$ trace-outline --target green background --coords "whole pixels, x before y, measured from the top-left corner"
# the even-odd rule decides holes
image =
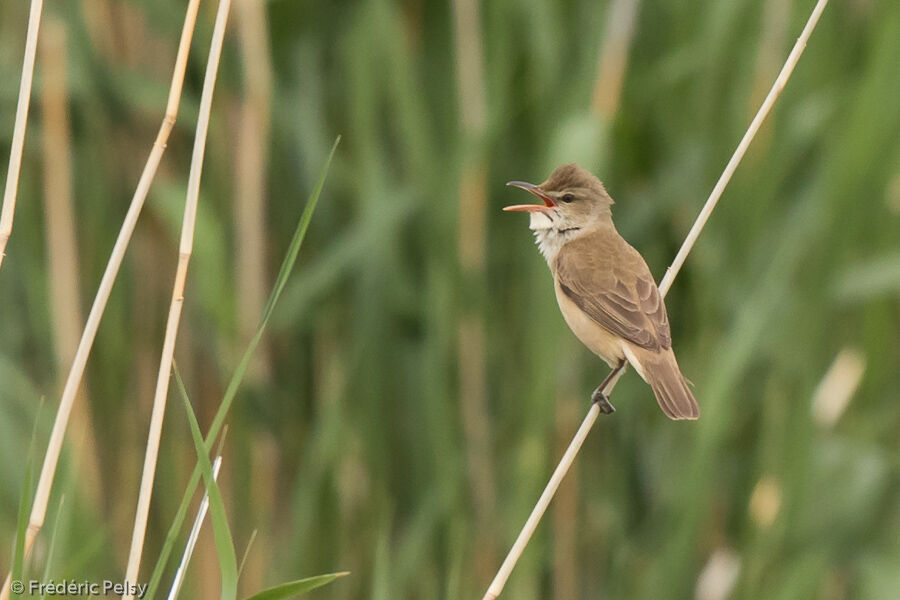
[[[660,279],[778,71],[813,6],[812,0],[402,1],[275,1],[234,6],[216,90],[194,248],[176,357],[203,428],[207,427],[249,335],[240,308],[267,294],[302,208],[337,134],[343,137],[294,274],[231,412],[221,483],[239,558],[258,528],[241,581],[243,594],[289,579],[343,569],[353,572],[312,597],[392,599],[480,598],[578,424],[607,368],[576,341],[558,313],[547,269],[521,216],[499,211],[525,193],[503,187],[511,178],[541,182],[557,164],[576,160],[603,179],[615,200],[615,223]],[[600,420],[508,584],[504,598],[894,599],[900,594],[900,5],[895,0],[832,1],[778,104],[754,143],[667,298],[676,351],[704,412],[697,423],[672,423],[661,414],[648,387],[631,371],[611,398],[619,411]],[[82,449],[67,443],[30,573],[41,574],[59,499],[65,493],[50,575],[55,579],[123,578],[158,360],[175,266],[191,146],[215,5],[202,2],[178,120],[102,322],[67,441],[86,436]],[[64,31],[80,305],[58,318],[82,321],[94,293],[164,110],[185,3],[168,0],[46,0],[43,25]],[[42,456],[66,371],[57,345],[43,199],[48,170],[43,154],[45,63],[39,55],[14,228],[0,274],[0,562],[8,566],[30,432],[38,417],[38,461]],[[170,395],[141,578],[146,581],[196,458],[183,408],[175,390]],[[239,132],[247,101],[271,122],[263,129],[262,192],[262,289],[248,289],[235,274],[250,245],[239,234],[236,187],[249,142]],[[0,4],[0,145],[4,166],[12,134],[29,3],[7,0]],[[218,595],[218,559],[206,525],[182,597]],[[815,418],[812,399],[836,358],[840,376],[819,393],[841,396],[840,383],[850,381],[851,401],[835,422]],[[262,56],[253,52],[251,14],[266,11]],[[697,583],[736,574],[731,595],[716,595]]]

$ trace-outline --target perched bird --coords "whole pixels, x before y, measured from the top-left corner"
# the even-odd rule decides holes
[[[504,211],[525,211],[530,213],[530,227],[553,275],[556,295],[563,317],[578,339],[614,369],[626,359],[652,388],[661,409],[670,419],[698,419],[699,407],[678,365],[671,343],[670,327],[662,297],[648,267],[640,254],[622,238],[613,225],[611,213],[612,199],[599,179],[573,163],[558,167],[546,181],[538,185],[516,181],[507,184],[526,190],[541,199],[544,204],[506,206]],[[606,380],[595,390],[592,398],[605,414],[615,410],[603,391]]]

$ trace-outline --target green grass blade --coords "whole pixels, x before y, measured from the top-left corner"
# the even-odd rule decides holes
[[[32,452],[30,451],[27,459],[23,487],[20,496],[19,507],[17,519],[17,531],[12,570],[12,580],[23,582],[25,539],[28,522],[30,500],[33,475],[32,471],[33,467]],[[14,596],[18,597],[22,595],[13,593]]]
[[[32,493],[34,455],[38,424],[43,400],[43,396],[36,414],[27,456],[24,480],[20,496],[17,520],[17,532],[12,564],[11,577],[13,581],[23,581],[25,546],[25,540],[28,524]],[[13,596],[19,597],[23,594],[13,594]]]
[[[205,446],[208,452],[219,433],[254,352],[257,347],[296,261],[303,240],[322,191],[330,165],[340,141],[338,136],[323,167],[316,185],[303,211],[262,315],[258,329],[249,343],[231,379],[205,439]],[[150,600],[154,597],[164,570],[172,551],[179,532],[186,517],[188,506],[200,479],[199,464],[193,471],[186,490],[169,530],[158,560],[150,579],[145,599]]]
[[[339,135],[334,143],[314,189],[301,216],[288,249],[287,255],[283,261],[274,285],[263,312],[263,316],[257,333],[261,334],[273,311],[275,306],[279,299],[293,268],[308,227],[324,186],[328,170],[340,140]]]
[[[339,572],[337,573],[315,576],[285,583],[278,585],[260,592],[249,597],[245,600],[280,600],[293,597],[307,592],[328,584],[340,577],[346,576],[350,572]]]
[[[237,559],[220,489],[213,475],[212,466],[207,454],[208,450],[204,444],[201,431],[180,375],[176,368],[175,377],[187,414],[194,443],[198,457],[198,464],[205,482],[209,499],[209,509],[213,526],[215,543],[219,559],[222,581],[221,600],[235,600],[237,592]]]
[[[193,493],[199,481],[199,469],[195,467],[187,488],[174,518],[173,523],[168,532],[158,559],[150,580],[145,598],[149,599],[153,599],[160,582],[165,566],[177,539],[181,526],[185,519]]]
[[[245,564],[257,535],[259,529],[254,529],[250,537],[239,564],[238,571],[238,577],[240,578],[244,568]]]
[[[50,580],[50,575],[52,560],[56,543],[57,535],[59,529],[65,498],[65,496],[62,496],[57,509],[49,544],[42,578],[42,582],[46,583]],[[44,590],[40,596],[41,600],[44,600],[46,596],[46,590]]]

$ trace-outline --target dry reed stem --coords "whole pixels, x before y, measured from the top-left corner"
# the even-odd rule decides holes
[[[659,286],[660,294],[665,297],[721,196],[751,142],[784,88],[805,48],[809,38],[829,0],[818,0],[808,20],[773,85],[736,149],[720,177]],[[536,528],[566,473],[571,466],[587,435],[600,413],[596,402],[591,407],[556,469],[511,549],[482,600],[493,600],[499,597],[509,576]],[[617,369],[604,391],[607,395],[611,393],[618,379],[624,371],[624,365]]]
[[[110,61],[116,57],[116,49],[115,34],[112,27],[107,25],[117,20],[113,15],[112,0],[81,0],[80,7],[83,18],[84,25],[91,43],[91,47],[95,53]]]
[[[266,291],[269,287],[267,267],[267,168],[271,135],[271,112],[273,81],[273,70],[265,2],[258,0],[237,0],[234,7],[237,18],[234,25],[241,57],[243,82],[238,121],[238,142],[235,147],[235,185],[234,208],[235,240],[235,289],[237,322],[240,345],[246,345],[254,337],[266,298]],[[252,443],[251,459],[253,480],[252,490],[277,490],[278,454],[259,452],[273,446],[270,434],[254,433]],[[254,359],[249,366],[245,378],[246,383],[269,384],[272,379],[270,343],[267,339],[261,340]],[[269,548],[264,543],[255,552],[248,569],[240,576],[247,589],[256,589],[264,586],[264,570],[258,567],[265,562]],[[271,505],[267,501],[260,506]]]
[[[96,295],[67,378],[39,478],[25,540],[25,556],[29,554],[35,538],[43,524],[65,432],[76,394],[83,376],[87,360],[112,288],[148,191],[166,147],[166,143],[174,125],[178,109],[190,45],[196,20],[199,0],[191,0],[188,6],[177,55],[165,116],[124,220]],[[0,595],[0,600],[8,600],[10,579],[8,575]]]
[[[151,498],[166,403],[172,368],[173,355],[184,302],[184,288],[193,245],[200,184],[213,96],[231,0],[220,0],[213,32],[201,99],[189,176],[177,267],[167,322],[153,406],[129,557],[124,581],[137,582]],[[125,594],[123,600],[131,600],[134,594]]]
[[[197,514],[186,542],[185,549],[173,580],[167,600],[176,600],[180,592],[184,579],[185,574],[196,544],[209,504],[209,494],[207,489],[202,497]],[[212,465],[213,482],[217,480],[223,456],[219,455],[215,459]]]
[[[752,85],[747,104],[748,116],[761,103],[767,94],[772,77],[777,74],[780,67],[784,49],[789,41],[790,31],[790,16],[793,11],[794,0],[765,0],[763,6],[761,28],[757,45],[756,63],[752,80]],[[768,143],[768,136],[757,140],[757,150],[763,138]]]
[[[467,157],[461,168],[458,192],[458,257],[461,273],[467,284],[482,288],[485,274],[486,236],[487,175],[483,166],[482,149],[487,114],[480,0],[453,0],[454,44],[456,58],[457,92],[460,104],[460,126],[463,143],[474,151],[465,152]],[[459,363],[458,373],[461,419],[465,439],[467,472],[478,533],[476,539],[475,568],[483,570],[494,561],[497,550],[488,532],[496,511],[495,469],[493,464],[487,398],[487,377],[485,369],[485,329],[483,315],[467,307],[463,307],[458,322],[457,340]]]
[[[23,155],[24,143],[31,93],[38,36],[42,12],[43,0],[32,0],[26,38],[26,44],[12,142],[2,207],[0,211],[0,266],[2,266],[5,251],[12,229],[20,169]]]
[[[44,219],[47,255],[52,328],[57,365],[60,370],[71,363],[79,340],[82,318],[79,296],[79,274],[72,194],[71,141],[66,83],[66,33],[63,24],[57,19],[48,16],[41,41],[41,66],[43,73],[41,104],[43,121],[44,203]]]
[[[44,201],[45,242],[47,249],[48,287],[50,299],[50,313],[57,371],[61,388],[64,382],[62,375],[66,366],[71,365],[78,343],[83,316],[80,298],[78,252],[72,194],[72,161],[66,75],[67,54],[66,49],[66,30],[63,21],[50,15],[44,24],[40,50],[41,68],[43,72],[43,85],[40,89],[43,124]],[[94,431],[91,417],[84,400],[72,416],[74,433],[72,444],[75,461],[88,483],[85,488],[91,506],[97,506],[99,485],[100,477],[99,459],[93,451]]]
[[[268,159],[271,105],[272,101],[272,62],[269,52],[269,36],[266,21],[266,5],[258,0],[238,0],[235,5],[238,18],[235,24],[238,37],[244,83],[243,94],[238,121],[238,142],[235,146],[235,193],[234,197],[235,245],[235,295],[237,302],[237,320],[242,344],[249,342],[256,330],[266,299],[266,189],[266,166]],[[252,362],[247,374],[249,380],[271,380],[267,343],[263,342],[258,358]]]
[[[480,6],[479,0],[453,0],[455,46],[457,67],[457,81],[460,104],[461,124],[465,134],[478,134],[484,130],[487,114],[486,92],[484,82]]]
[[[592,112],[608,121],[613,119],[618,109],[624,77],[628,65],[629,51],[633,37],[640,0],[614,0],[609,8],[603,42],[600,50],[598,71],[593,90],[591,108]]]

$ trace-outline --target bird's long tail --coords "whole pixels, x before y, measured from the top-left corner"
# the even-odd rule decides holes
[[[669,418],[676,420],[694,420],[698,418],[700,413],[699,406],[678,366],[674,353],[671,349],[659,352],[641,349],[633,349],[638,351],[633,353],[640,363],[639,372],[652,388],[661,409]]]

